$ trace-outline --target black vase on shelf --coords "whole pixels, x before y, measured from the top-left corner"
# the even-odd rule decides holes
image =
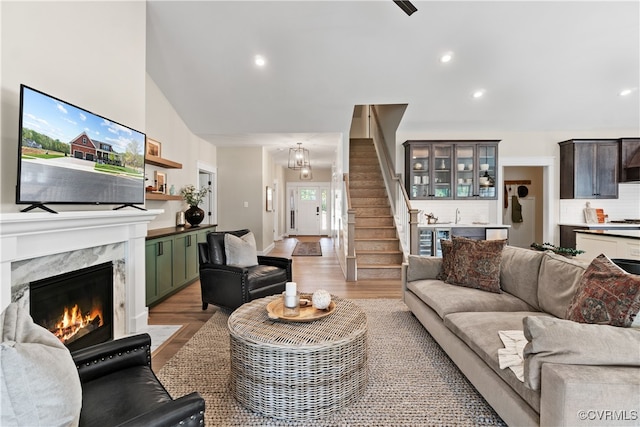
[[[204,219],[205,215],[204,211],[197,206],[190,206],[190,208],[185,211],[185,218],[188,223],[193,227],[197,227]]]

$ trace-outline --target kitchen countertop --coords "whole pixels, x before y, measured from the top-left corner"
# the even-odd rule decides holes
[[[631,230],[611,229],[606,230],[576,230],[575,233],[587,234],[598,235],[627,238],[640,240],[640,230]]]
[[[577,222],[573,223],[560,223],[557,225],[562,226],[587,227],[595,228],[596,227],[600,229],[604,228],[611,229],[640,229],[640,224],[626,223],[580,223]]]
[[[433,224],[419,224],[417,228],[509,228],[512,226],[510,225],[490,223],[460,223],[456,224],[452,222],[440,222]]]

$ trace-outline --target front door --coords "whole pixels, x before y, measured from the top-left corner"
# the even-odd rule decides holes
[[[320,235],[321,223],[321,193],[319,187],[300,187],[298,190],[298,204],[297,215],[298,219],[297,230],[297,235]]]

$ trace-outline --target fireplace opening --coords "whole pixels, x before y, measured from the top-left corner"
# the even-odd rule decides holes
[[[113,339],[113,264],[110,262],[36,281],[30,283],[30,313],[34,321],[53,333],[72,351],[92,345]]]

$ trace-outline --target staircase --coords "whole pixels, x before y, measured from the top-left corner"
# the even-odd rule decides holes
[[[357,264],[357,279],[400,279],[403,256],[395,226],[379,163],[372,139],[351,139],[349,155],[349,188],[351,200],[351,207],[356,211],[355,234],[355,249]]]

